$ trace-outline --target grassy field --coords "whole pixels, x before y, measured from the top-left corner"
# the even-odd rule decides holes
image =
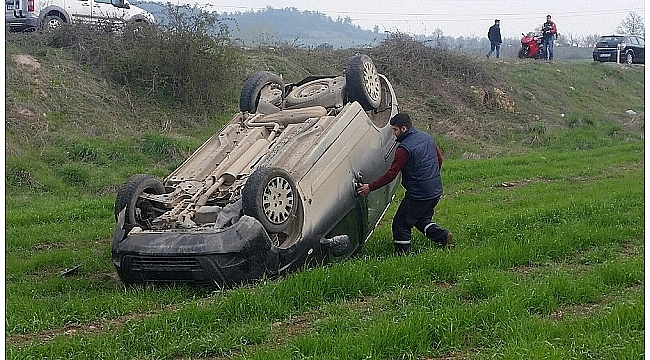
[[[232,115],[232,110],[192,114],[126,90],[97,74],[66,50],[31,44],[25,34],[9,34],[6,45],[5,244],[5,346],[8,359],[244,359],[640,359],[644,354],[644,68],[592,63],[472,60],[428,53],[409,42],[367,50],[394,84],[402,107],[413,114],[419,128],[432,132],[446,154],[442,174],[446,193],[436,210],[435,221],[454,232],[456,245],[452,250],[439,249],[414,230],[413,255],[394,256],[390,226],[402,190],[359,255],[345,262],[311,269],[233,289],[202,289],[182,287],[123,287],[110,261],[116,188],[130,175],[142,172],[164,177]],[[293,80],[308,74],[332,74],[350,52],[314,52],[279,49],[274,53],[245,53],[246,71],[239,69],[232,74],[268,69]],[[502,89],[516,104],[513,114],[473,99],[474,89]],[[32,55],[40,67],[17,63],[16,55]],[[238,99],[234,96],[224,107],[235,109]],[[639,112],[634,118],[624,114],[629,108]],[[81,266],[65,277],[62,271]]]
[[[643,261],[643,144],[629,143],[590,150],[533,152],[526,155],[485,160],[448,160],[443,167],[447,194],[438,209],[436,220],[454,231],[458,243],[452,251],[439,250],[415,232],[414,255],[400,258],[393,255],[389,222],[394,206],[358,257],[344,263],[305,271],[242,288],[212,292],[182,288],[123,288],[114,276],[110,261],[109,239],[112,229],[112,197],[66,199],[54,196],[36,200],[7,199],[6,330],[7,357],[18,359],[67,358],[286,358],[435,358],[439,357],[562,358],[639,358],[643,353]],[[80,263],[79,273],[66,278],[56,275],[61,269]]]

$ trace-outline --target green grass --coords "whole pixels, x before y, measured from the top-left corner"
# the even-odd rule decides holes
[[[454,231],[458,243],[451,252],[438,249],[414,231],[414,256],[400,257],[393,256],[389,221],[385,219],[357,258],[344,263],[301,271],[276,280],[266,280],[254,285],[214,293],[182,288],[123,288],[113,277],[109,254],[113,217],[109,196],[100,199],[80,198],[57,205],[56,197],[29,211],[29,200],[7,202],[7,358],[193,358],[211,356],[231,356],[251,359],[318,358],[335,359],[352,358],[441,357],[456,354],[478,358],[497,356],[503,358],[634,358],[643,353],[643,157],[643,145],[635,143],[573,153],[545,151],[511,157],[482,160],[448,160],[442,170],[447,194],[437,209],[436,221]],[[57,276],[59,270],[78,263],[83,265],[78,274],[64,278]],[[80,335],[66,335],[63,331],[75,324],[82,327]],[[82,329],[88,323],[100,330]],[[97,223],[84,231],[82,225]]]
[[[12,359],[222,359],[362,359],[494,358],[505,359],[636,359],[644,356],[644,221],[643,68],[581,62],[539,62],[511,60],[493,64],[441,53],[407,42],[396,42],[368,51],[395,85],[401,108],[413,114],[418,127],[432,132],[445,153],[443,172],[445,195],[436,210],[435,221],[454,232],[457,246],[449,251],[440,249],[414,230],[412,256],[394,256],[390,223],[402,191],[358,256],[345,262],[315,268],[229,290],[196,289],[183,287],[123,287],[109,258],[114,221],[114,196],[119,185],[132,174],[147,173],[163,178],[233,115],[237,105],[236,95],[224,100],[224,112],[209,108],[200,116],[172,107],[168,103],[127,90],[97,74],[92,65],[79,63],[67,51],[32,42],[30,34],[12,34],[6,45],[6,106],[5,221],[6,357]],[[231,81],[241,83],[240,74],[264,69],[281,73],[290,82],[311,74],[335,74],[355,50],[316,52],[282,48],[276,52],[246,51],[246,64],[233,69]],[[471,102],[470,85],[482,88],[500,87],[515,103],[515,113],[506,113]],[[39,71],[14,65],[12,55],[30,53],[43,66]],[[415,56],[406,65],[388,48]],[[436,67],[419,69],[430,54]],[[80,264],[76,273],[63,277],[60,272]],[[629,108],[641,113],[635,118],[624,114]]]

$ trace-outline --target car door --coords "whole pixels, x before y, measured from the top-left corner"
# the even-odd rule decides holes
[[[71,14],[73,22],[92,23],[92,4],[93,0],[69,0],[65,2],[65,8],[69,15]]]
[[[118,7],[113,5],[111,0],[90,0],[94,2],[93,9],[93,15],[94,21],[100,24],[112,25],[124,22],[125,15],[124,13],[125,9]]]

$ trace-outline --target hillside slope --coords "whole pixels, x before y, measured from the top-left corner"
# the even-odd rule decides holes
[[[374,48],[364,50],[395,86],[402,111],[412,113],[417,126],[434,134],[448,157],[490,157],[503,153],[522,152],[533,147],[552,147],[554,137],[575,135],[575,148],[589,147],[589,141],[607,141],[608,137],[642,139],[644,126],[644,67],[593,63],[521,61],[517,60],[486,61],[430,48],[409,39],[395,37]],[[228,111],[205,110],[205,114],[190,114],[127,91],[123,87],[97,74],[92,67],[78,61],[69,50],[30,45],[29,34],[9,34],[6,45],[5,107],[7,174],[34,174],[62,164],[85,168],[91,178],[98,171],[96,165],[115,157],[114,152],[135,156],[127,167],[89,182],[94,191],[119,184],[128,172],[149,171],[163,176],[233,115],[239,99],[232,95]],[[246,75],[261,70],[268,70],[282,75],[286,81],[297,81],[306,75],[342,74],[346,59],[359,50],[300,50],[292,48],[280,48],[273,50],[239,50],[243,68],[232,72],[231,85],[243,84]],[[585,131],[598,133],[588,141],[578,133]],[[625,114],[632,109],[636,115]]]

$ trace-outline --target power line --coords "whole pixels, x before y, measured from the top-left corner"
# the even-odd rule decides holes
[[[398,16],[458,16],[463,14],[453,13],[405,13],[383,12],[361,12],[329,10],[327,11],[311,11],[316,12],[346,15],[375,15]],[[639,11],[645,11],[641,8],[622,9],[591,10],[556,13],[553,17],[568,17],[598,15]],[[524,16],[529,17],[538,15],[545,16],[548,12],[541,12],[535,13],[528,12],[524,13],[484,13],[480,16],[488,16],[492,17],[497,16],[506,17],[513,16],[511,17]],[[264,10],[268,8],[277,10],[281,10],[284,8],[262,7],[251,7],[232,5],[223,5],[219,8],[224,8],[244,10]],[[218,5],[207,3],[203,6],[215,7]],[[445,21],[452,21],[456,19],[449,19]],[[464,0],[465,1],[477,1],[475,0]],[[453,0],[454,2],[463,0]],[[294,7],[284,7],[287,8],[296,8]],[[493,0],[497,2],[502,0]],[[368,20],[372,19],[364,19]]]
[[[499,16],[501,19],[520,20],[529,19],[532,17],[544,18],[545,13],[528,13],[526,14],[482,14],[478,17],[473,17],[473,14],[469,17],[441,18],[435,18],[438,14],[427,15],[425,14],[395,14],[398,15],[412,16],[414,17],[418,16],[420,20],[447,22],[490,21]],[[560,18],[570,18],[594,16],[612,14],[622,14],[639,10],[637,9],[619,9],[621,10],[601,11],[595,11],[584,13],[566,13],[553,15],[555,19]],[[366,21],[375,20],[380,21],[375,17],[371,17],[367,18],[363,17],[355,17],[351,20],[362,20]],[[412,18],[399,18],[391,17],[390,20],[412,20]]]

